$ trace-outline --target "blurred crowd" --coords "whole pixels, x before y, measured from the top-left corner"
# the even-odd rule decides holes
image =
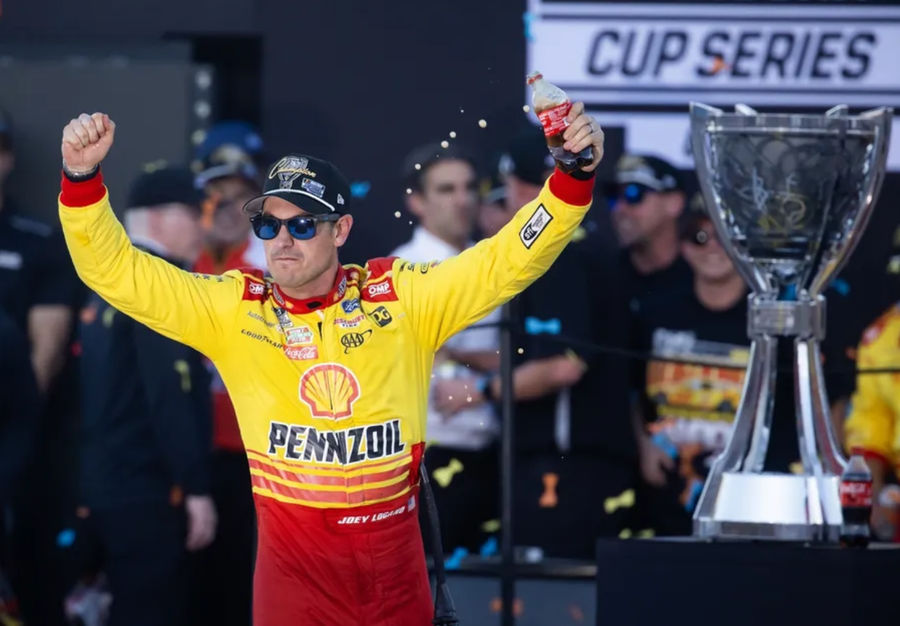
[[[436,494],[446,561],[451,568],[470,555],[488,557],[498,552],[500,402],[508,392],[514,400],[514,540],[528,558],[593,559],[595,538],[691,534],[691,516],[712,458],[724,448],[740,398],[748,356],[746,286],[718,239],[692,175],[653,155],[626,154],[617,160],[612,177],[597,188],[594,207],[552,269],[512,303],[447,341],[436,356],[427,420],[426,462]],[[255,531],[249,472],[231,402],[216,371],[198,354],[149,330],[114,309],[78,282],[56,225],[36,222],[2,193],[7,176],[15,175],[15,129],[8,115],[0,113],[0,509],[0,624],[171,624],[166,615],[179,614],[188,624],[249,624]],[[244,122],[222,122],[209,130],[189,166],[152,162],[131,181],[108,181],[129,187],[127,207],[117,207],[133,243],[190,271],[213,276],[238,267],[266,268],[264,254],[241,207],[260,192],[267,158],[258,132]],[[409,241],[381,253],[417,263],[447,259],[502,228],[519,208],[536,197],[554,166],[539,128],[525,124],[497,155],[473,155],[457,144],[413,147],[402,166],[406,184],[397,191],[397,206],[417,220]],[[878,491],[872,522],[879,539],[896,540],[900,402],[895,373],[856,374],[853,366],[888,369],[900,366],[900,307],[868,312],[836,297],[828,328],[854,328],[860,315],[870,315],[864,334],[837,333],[825,346],[835,430],[845,447],[866,453]],[[793,472],[798,461],[790,371],[780,378],[768,469]],[[513,389],[504,390],[499,373],[501,328],[512,330]],[[877,277],[856,291],[886,289]]]

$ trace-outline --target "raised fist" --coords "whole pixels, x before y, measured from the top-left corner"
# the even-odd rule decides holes
[[[115,130],[115,125],[107,114],[95,113],[92,115],[82,114],[68,123],[63,130],[61,150],[63,159],[64,167],[73,174],[82,174],[92,171],[105,157],[113,143]]]

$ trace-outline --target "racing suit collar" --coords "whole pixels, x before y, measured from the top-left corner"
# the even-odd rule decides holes
[[[283,292],[277,284],[273,284],[273,296],[279,305],[296,314],[300,314],[327,307],[339,302],[344,296],[347,286],[347,273],[343,266],[339,265],[333,286],[327,294],[306,299],[300,299],[292,298]]]

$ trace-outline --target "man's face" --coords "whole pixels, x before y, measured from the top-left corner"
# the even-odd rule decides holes
[[[478,201],[475,171],[468,162],[460,160],[447,160],[432,164],[422,178],[422,190],[413,194],[409,199],[410,208],[427,230],[447,242],[464,242],[470,240],[478,207]]]
[[[736,270],[732,262],[719,242],[712,223],[705,219],[699,221],[696,228],[687,233],[682,240],[681,248],[683,256],[692,268],[696,276],[701,279],[712,282],[719,282],[733,278],[736,274]]]
[[[192,263],[198,255],[202,246],[203,238],[203,233],[200,210],[180,203],[172,203],[164,207],[153,209],[150,214],[152,219],[156,220],[155,231],[159,240],[167,249],[172,256],[180,260]]]
[[[205,190],[210,202],[215,203],[215,210],[212,216],[212,223],[207,235],[208,242],[213,245],[225,245],[229,246],[241,244],[247,239],[249,232],[249,223],[246,216],[242,211],[244,204],[256,196],[257,192],[252,183],[239,176],[230,176],[210,181],[206,186]]]
[[[619,191],[613,211],[613,223],[621,246],[627,248],[647,244],[667,226],[674,226],[683,206],[683,195],[679,192],[656,192],[638,185],[631,184]]]
[[[291,236],[284,224],[274,239],[263,241],[269,271],[277,284],[284,288],[297,289],[318,278],[337,263],[337,250],[346,240],[352,225],[352,217],[344,215],[338,222],[317,224],[315,236],[307,240],[298,240]],[[263,209],[265,214],[284,220],[300,215],[307,214],[292,203],[276,197],[266,199]]]

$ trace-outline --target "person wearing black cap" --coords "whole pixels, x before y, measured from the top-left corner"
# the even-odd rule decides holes
[[[188,590],[188,552],[202,549],[214,539],[217,515],[209,494],[210,409],[209,378],[200,355],[183,344],[170,340],[128,317],[93,292],[82,311],[79,332],[81,351],[82,419],[80,438],[80,509],[89,535],[97,538],[113,596],[110,624],[136,625],[187,624]],[[141,174],[132,185],[124,218],[130,238],[143,250],[179,267],[188,268],[201,247],[200,204],[203,195],[194,186],[194,176],[188,169],[166,168]]]
[[[65,126],[61,147],[64,165],[59,208],[67,243],[80,276],[117,308],[167,336],[197,348],[213,361],[233,399],[250,467],[259,528],[253,604],[254,626],[292,626],[296,624],[428,624],[442,603],[433,607],[417,513],[427,398],[435,351],[448,339],[521,291],[547,270],[568,243],[591,204],[595,170],[602,158],[603,132],[578,102],[567,115],[566,148],[576,152],[592,148],[593,163],[569,174],[557,168],[536,200],[526,205],[500,233],[440,263],[414,263],[394,258],[372,259],[364,266],[340,264],[338,253],[352,230],[350,186],[333,164],[306,154],[288,154],[268,168],[262,195],[246,204],[254,234],[263,240],[270,273],[231,271],[219,276],[195,276],[134,248],[114,216],[99,167],[113,143],[115,126],[105,114],[82,115]],[[450,611],[441,612],[436,623],[457,623]]]
[[[613,254],[603,252],[593,220],[587,215],[556,262],[512,303],[516,327],[513,384],[515,403],[515,544],[540,547],[548,557],[592,559],[597,536],[617,536],[629,519],[629,506],[606,506],[634,487],[634,443],[627,415],[626,378],[619,363],[585,348],[591,344],[616,345],[625,322],[624,302],[618,287]],[[542,131],[531,126],[516,135],[498,161],[499,174],[505,181],[508,202],[527,202],[537,197],[545,180],[553,172]],[[467,381],[437,380],[435,396],[438,408],[451,414],[461,409],[500,399],[502,390],[498,374]]]

